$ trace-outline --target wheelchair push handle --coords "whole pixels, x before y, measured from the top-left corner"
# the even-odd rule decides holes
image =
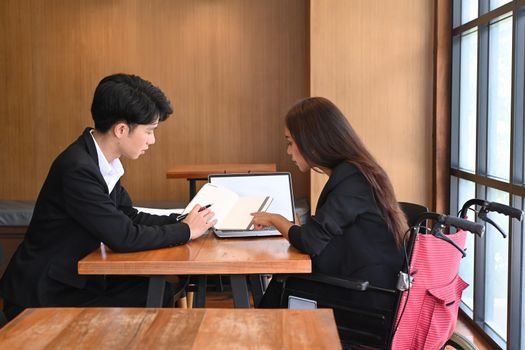
[[[523,218],[523,211],[504,204],[499,203],[495,202],[490,202],[480,199],[473,199],[466,201],[462,208],[459,215],[462,219],[467,217],[467,210],[469,210],[471,206],[478,205],[480,208],[478,212],[478,218],[483,221],[488,223],[497,229],[501,233],[504,238],[506,238],[506,233],[495,221],[488,217],[488,212],[497,212],[499,213],[521,221]],[[475,208],[471,210],[476,211]]]
[[[451,226],[478,234],[479,236],[483,235],[485,229],[484,225],[464,219],[452,216],[445,215],[432,212],[425,212],[420,215],[416,221],[416,226],[418,226],[423,222],[427,220],[432,220],[436,222],[436,224],[447,226]]]
[[[522,221],[523,217],[523,212],[520,210],[500,203],[494,202],[490,202],[492,203],[488,203],[487,207],[486,207],[488,211],[493,211],[509,216],[509,217],[517,219],[518,221]]]
[[[419,232],[419,225],[426,220],[431,220],[435,222],[430,232],[430,234],[437,238],[447,242],[453,246],[465,257],[466,255],[465,251],[447,235],[443,233],[442,229],[446,226],[451,226],[467,231],[478,234],[479,236],[483,235],[485,229],[484,225],[461,218],[431,212],[427,212],[421,214],[418,218],[412,232]]]
[[[460,229],[474,233],[481,237],[483,235],[485,228],[483,224],[478,223],[474,222],[464,219],[452,216],[448,216],[444,215],[444,219],[443,224],[449,226],[453,226]]]
[[[480,211],[490,212],[494,211],[511,217],[516,219],[520,222],[523,218],[523,211],[520,210],[507,205],[495,202],[490,202],[480,199],[471,199],[463,204],[459,217],[464,218],[468,215],[467,214],[468,209],[473,205],[477,205],[481,207]]]

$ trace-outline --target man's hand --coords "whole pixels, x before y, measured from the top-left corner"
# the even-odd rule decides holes
[[[197,204],[188,214],[186,218],[182,221],[188,225],[190,229],[190,239],[192,240],[197,238],[203,235],[211,227],[216,224],[217,220],[218,219],[214,219],[214,212],[208,208],[204,208]]]

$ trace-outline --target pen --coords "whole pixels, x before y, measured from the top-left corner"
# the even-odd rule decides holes
[[[187,217],[188,213],[184,214],[178,215],[176,219],[178,222],[183,220]],[[209,205],[206,205],[200,208],[199,211],[200,212],[212,206],[212,204],[207,204]]]

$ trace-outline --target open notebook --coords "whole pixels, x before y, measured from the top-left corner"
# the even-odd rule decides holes
[[[215,215],[214,217],[217,221],[213,228],[221,230],[249,230],[253,228],[252,222],[253,216],[250,214],[254,212],[266,211],[272,202],[272,198],[268,196],[240,196],[235,192],[225,187],[210,183],[206,183],[200,190],[184,210],[180,217],[187,215],[198,203],[205,208],[210,206]]]
[[[241,197],[267,196],[272,198],[271,204],[265,211],[282,215],[294,224],[295,222],[295,211],[291,177],[290,173],[286,172],[274,172],[272,173],[253,173],[231,174],[211,174],[208,178],[210,184],[214,184],[228,189],[235,192]],[[264,230],[220,230],[214,227],[214,231],[217,236],[222,238],[229,237],[244,237],[267,236],[273,236],[280,235],[279,231],[273,228],[269,228]]]

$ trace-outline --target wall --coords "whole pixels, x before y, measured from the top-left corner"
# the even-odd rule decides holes
[[[398,200],[416,202],[430,207],[432,203],[432,134],[433,92],[433,31],[434,1],[406,0],[391,1],[371,0],[310,0],[310,87],[312,96],[325,96],[341,108],[368,148],[388,173],[393,183]],[[311,172],[311,197],[314,207],[325,180],[325,176]]]
[[[310,16],[305,1],[205,0],[193,1],[83,0],[5,0],[0,3],[0,166],[1,172],[0,199],[35,199],[53,158],[91,123],[89,111],[93,91],[101,77],[116,72],[136,73],[160,86],[172,101],[176,113],[157,130],[157,143],[139,160],[125,163],[126,173],[123,182],[135,200],[187,200],[187,183],[183,180],[167,180],[164,173],[171,165],[214,162],[276,162],[280,170],[292,171],[296,195],[307,195],[308,176],[298,173],[286,154],[282,135],[283,117],[290,105],[309,93],[328,97],[341,107],[366,144],[390,175],[400,200],[431,204],[431,185],[433,2],[413,0],[388,1],[372,0],[310,0]],[[313,202],[323,185],[318,175],[312,174]]]
[[[286,154],[283,132],[283,116],[294,102],[308,93],[307,54],[307,2],[297,0],[234,1],[208,0],[197,1],[149,0],[88,0],[5,0],[0,2],[0,166],[1,172],[0,199],[35,199],[53,159],[87,127],[92,125],[89,111],[93,91],[102,76],[117,72],[125,72],[137,74],[159,86],[173,102],[175,114],[158,128],[156,144],[137,161],[125,161],[126,174],[123,181],[134,200],[167,200],[186,201],[188,193],[186,180],[167,180],[165,173],[170,166],[177,164],[232,162],[277,163],[278,170],[292,171],[296,196],[307,196],[308,176],[297,171]]]

